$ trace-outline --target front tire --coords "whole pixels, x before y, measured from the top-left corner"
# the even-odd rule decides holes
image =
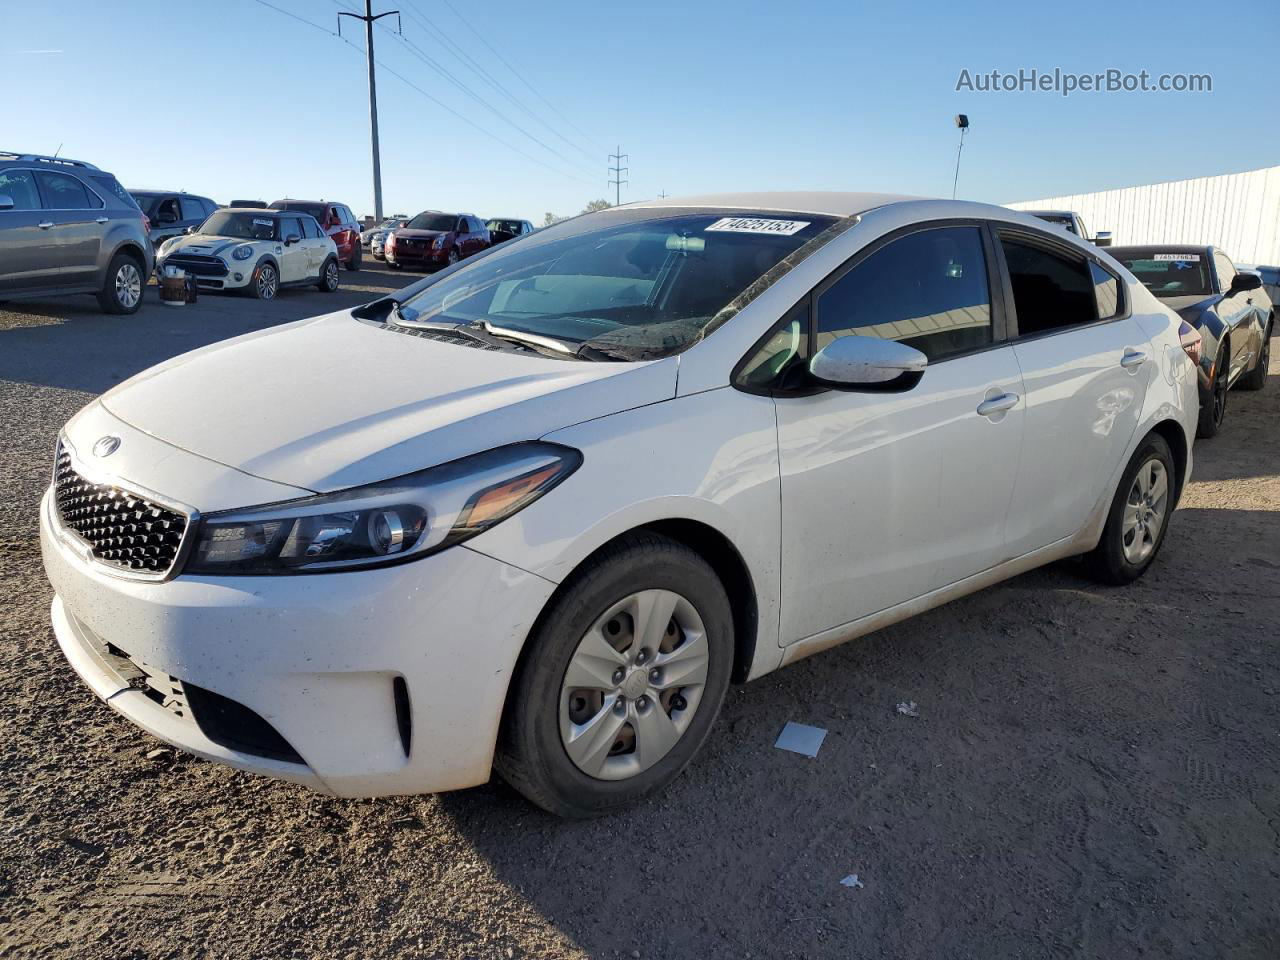
[[[1254,391],[1261,390],[1265,386],[1268,374],[1271,334],[1272,336],[1273,323],[1269,323],[1264,332],[1259,356],[1254,368],[1246,375],[1240,378],[1239,385],[1242,389]]]
[[[1098,545],[1085,559],[1088,572],[1100,582],[1115,585],[1126,584],[1142,576],[1154,560],[1164,540],[1177,498],[1177,477],[1170,448],[1162,436],[1153,433],[1146,437],[1135,452],[1123,474]]]
[[[269,301],[274,300],[279,290],[279,274],[274,264],[269,261],[264,261],[257,266],[251,279],[250,291],[258,300]]]
[[[335,258],[329,257],[324,263],[317,281],[317,288],[323,293],[332,293],[337,291],[340,283],[338,266]]]
[[[734,650],[732,612],[725,589],[710,566],[688,547],[656,534],[636,532],[605,549],[566,582],[534,628],[510,692],[494,764],[501,776],[533,803],[554,814],[569,818],[585,818],[615,812],[665,788],[689,763],[711,731],[728,687]]]
[[[103,312],[118,315],[130,315],[136,313],[141,304],[146,283],[142,275],[142,269],[137,260],[125,253],[118,253],[110,262],[102,290],[96,295]]]
[[[403,264],[396,262],[387,261],[387,266],[394,270],[403,270]]]
[[[345,264],[346,269],[350,271],[357,271],[361,268],[363,255],[362,250],[359,244],[354,244],[353,251],[351,257]]]
[[[1197,437],[1201,439],[1211,438],[1219,432],[1225,417],[1229,390],[1230,341],[1223,341],[1218,350],[1218,356],[1214,365],[1214,377],[1209,388],[1209,395],[1201,405],[1197,426]]]

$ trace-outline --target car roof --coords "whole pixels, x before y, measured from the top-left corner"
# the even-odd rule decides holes
[[[628,209],[645,208],[722,208],[821,214],[830,216],[847,217],[893,203],[926,199],[918,196],[870,192],[767,191],[757,192],[706,194],[664,198],[623,205]]]
[[[1074,210],[1060,209],[1026,209],[1018,211],[1034,216],[1049,215],[1053,216],[1072,217],[1079,216]]]
[[[1218,249],[1212,245],[1195,244],[1160,243],[1155,244],[1115,245],[1104,249],[1113,256],[1118,252],[1131,253],[1135,254],[1165,252],[1181,252],[1210,253]]]

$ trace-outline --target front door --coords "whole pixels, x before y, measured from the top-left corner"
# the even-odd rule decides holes
[[[280,218],[279,227],[281,240],[280,265],[280,278],[282,283],[292,283],[306,278],[310,273],[308,261],[308,253],[302,240],[303,230],[299,219],[295,216],[284,216]],[[287,242],[290,237],[296,238],[296,242],[291,243]]]
[[[994,566],[1005,557],[1005,519],[1012,494],[1024,426],[1021,377],[1013,352],[1002,340],[1002,316],[992,306],[993,249],[982,224],[949,222],[921,227],[873,245],[817,288],[812,299],[813,350],[845,334],[900,340],[924,352],[930,363],[917,386],[902,393],[823,391],[810,395],[776,397],[781,472],[783,600],[781,642],[785,645],[895,606]]]
[[[56,285],[59,281],[57,275],[56,236],[52,231],[53,224],[43,210],[33,171],[22,169],[0,170],[0,195],[7,199],[6,207],[0,209],[0,292],[36,289]]]

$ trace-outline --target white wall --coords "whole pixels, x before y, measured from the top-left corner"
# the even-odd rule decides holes
[[[1111,230],[1114,244],[1174,243],[1219,245],[1237,262],[1253,264],[1280,264],[1280,165],[1240,173],[1011,203],[1006,205],[1014,209],[1057,209],[1078,211],[1090,232]]]

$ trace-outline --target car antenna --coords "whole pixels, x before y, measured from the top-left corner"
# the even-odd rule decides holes
[[[64,145],[61,141],[58,147],[53,156],[56,160],[60,152],[61,148]]]

